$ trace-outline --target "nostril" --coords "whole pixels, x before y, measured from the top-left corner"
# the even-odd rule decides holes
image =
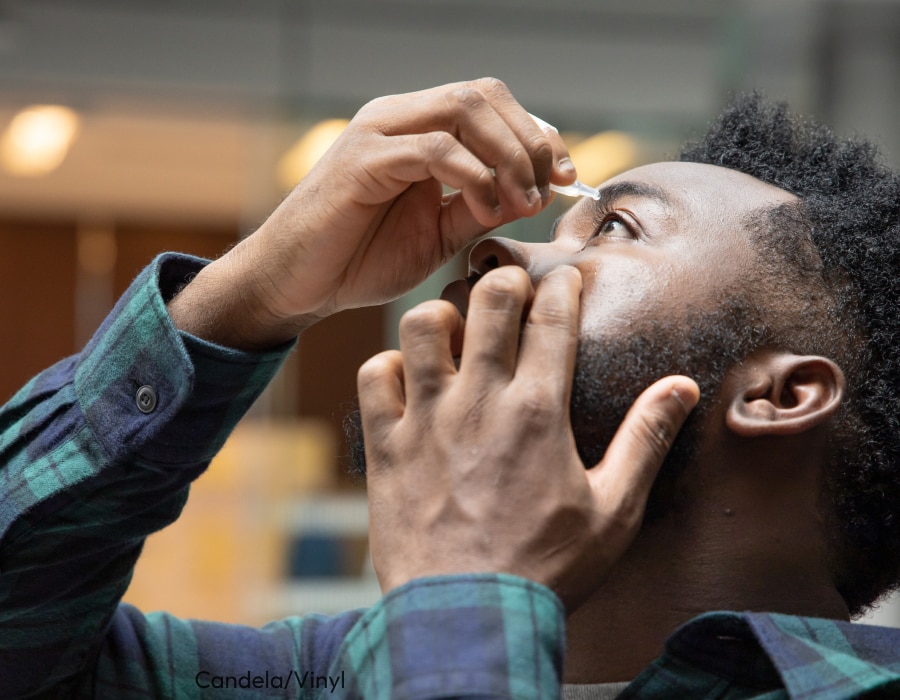
[[[471,251],[469,257],[470,270],[483,274],[506,265],[517,265],[527,267],[527,255],[523,244],[508,239],[498,238],[488,238],[477,243]]]

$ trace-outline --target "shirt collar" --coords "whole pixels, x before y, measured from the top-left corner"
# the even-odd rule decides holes
[[[691,665],[728,678],[743,686],[762,689],[784,687],[791,698],[823,700],[847,700],[860,697],[872,689],[900,688],[900,630],[824,619],[799,617],[779,614],[714,612],[701,615],[677,630],[666,643],[666,653]]]

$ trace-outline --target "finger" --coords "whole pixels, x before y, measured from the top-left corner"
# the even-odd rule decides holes
[[[536,184],[541,192],[544,204],[548,203],[549,190],[547,186],[551,180],[558,184],[569,184],[576,179],[576,172],[563,138],[554,127],[542,128],[534,119],[518,102],[506,86],[501,81],[491,78],[484,78],[471,84],[484,92],[488,97],[488,101],[510,126],[516,136],[525,147],[533,166]]]
[[[483,91],[477,87],[468,85],[455,88],[449,92],[437,93],[431,96],[432,104],[426,107],[437,116],[434,133],[449,132],[481,162],[492,169],[498,200],[508,219],[534,215],[542,209],[542,196],[535,179],[535,166],[546,171],[548,178],[552,148],[541,130],[532,125],[529,144],[523,143],[504,118],[495,108]]]
[[[542,279],[536,290],[522,335],[516,376],[540,382],[542,398],[556,405],[568,406],[572,383],[577,346],[582,280],[580,272],[572,266],[563,265],[554,269]]]
[[[407,406],[414,406],[431,401],[443,391],[449,379],[456,375],[452,349],[455,340],[463,331],[464,321],[455,306],[448,302],[440,300],[430,300],[417,306],[402,316],[399,329],[400,346],[403,357],[403,380]]]
[[[587,473],[595,493],[602,495],[606,503],[615,502],[633,522],[639,522],[652,484],[682,425],[699,399],[699,388],[691,378],[676,375],[663,378],[652,385],[641,394],[632,406],[614,436],[600,464]]]
[[[542,209],[542,204],[549,199],[549,182],[553,150],[547,135],[535,124],[501,81],[487,77],[455,90],[446,97],[453,118],[457,124],[460,141],[483,161],[494,169],[503,207],[517,217],[534,215]]]
[[[546,134],[534,124],[503,83],[495,79],[486,78],[465,83],[457,83],[403,96],[396,96],[375,101],[366,106],[363,118],[385,134],[394,135],[446,132],[452,135],[488,167],[494,169],[501,203],[510,219],[537,214],[549,197],[548,185],[552,163],[553,148]]]
[[[375,428],[386,423],[391,423],[402,418],[404,410],[403,363],[401,352],[394,350],[379,353],[365,362],[357,372],[357,386],[359,397],[360,410],[365,428]]]
[[[508,381],[514,376],[524,309],[534,295],[528,272],[518,266],[508,265],[491,271],[479,280],[470,292],[466,321],[466,329],[460,364],[460,375],[481,385]]]
[[[577,173],[567,147],[561,135],[555,129],[545,129],[544,131],[551,145],[553,154],[552,158],[553,166],[551,179],[555,184],[566,185],[571,184],[577,177]]]
[[[439,218],[439,228],[441,240],[446,242],[446,246],[449,256],[454,255],[481,236],[506,222],[501,209],[501,220],[497,223],[484,224],[476,218],[461,191],[444,195]]]
[[[360,203],[377,205],[398,195],[412,183],[434,179],[447,186],[460,190],[474,220],[482,227],[494,227],[503,222],[503,214],[494,176],[489,168],[450,134],[444,131],[434,131],[423,134],[409,134],[387,137],[381,147],[368,149],[355,157],[358,170],[367,175],[364,188],[369,198],[362,197]]]

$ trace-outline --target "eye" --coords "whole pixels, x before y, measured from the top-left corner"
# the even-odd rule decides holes
[[[635,238],[634,233],[629,223],[618,213],[613,211],[601,213],[597,218],[596,226],[593,237],[601,236],[608,238]]]

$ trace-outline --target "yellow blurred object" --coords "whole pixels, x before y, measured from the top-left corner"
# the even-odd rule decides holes
[[[331,491],[335,481],[335,438],[329,425],[309,420],[245,421],[240,424],[205,473],[193,484],[188,502],[177,522],[147,540],[124,600],[147,612],[163,609],[177,616],[255,625],[266,622],[267,613],[258,602],[276,595],[284,583],[290,522],[298,501]]]
[[[634,138],[625,132],[615,131],[605,131],[579,141],[569,147],[571,158],[577,169],[579,180],[588,184],[595,186],[615,175],[635,166],[639,159],[639,147]]]
[[[23,177],[32,177],[44,175],[58,168],[64,159],[77,133],[79,126],[79,118],[75,112],[67,107],[54,105],[39,105],[22,110],[12,120],[0,140],[0,162],[10,174]]]
[[[337,139],[349,122],[344,119],[328,119],[320,122],[314,126],[290,148],[280,160],[278,166],[278,180],[280,185],[286,189],[292,188],[306,175]]]

